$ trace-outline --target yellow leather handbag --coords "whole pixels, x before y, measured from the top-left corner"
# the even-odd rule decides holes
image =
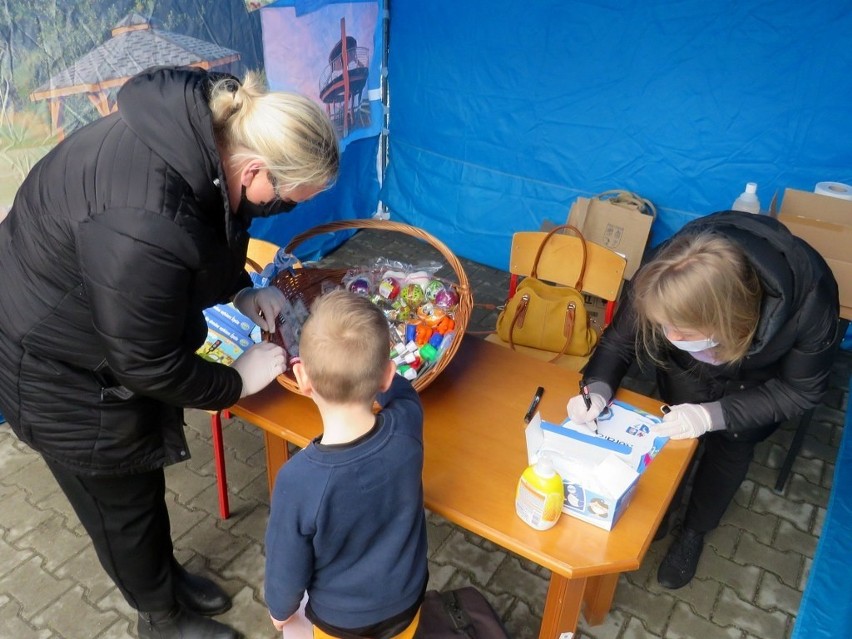
[[[580,356],[588,355],[597,343],[598,334],[590,325],[581,291],[586,264],[587,250],[585,239],[576,226],[562,225],[554,228],[544,237],[536,255],[530,276],[522,280],[512,298],[508,300],[497,321],[497,333],[502,340],[508,342],[513,349],[515,344],[553,352],[560,356],[565,354]],[[549,239],[562,229],[569,229],[582,240],[582,264],[577,282],[574,287],[552,284],[537,278],[538,263]]]

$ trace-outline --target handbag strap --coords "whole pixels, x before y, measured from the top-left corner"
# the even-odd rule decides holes
[[[542,240],[535,257],[530,276],[537,279],[537,270],[539,262],[546,244],[551,237],[559,231],[567,229],[572,231],[581,241],[582,253],[582,262],[576,285],[572,287],[582,292],[583,282],[587,261],[587,246],[586,241],[581,231],[576,226],[566,224],[564,225],[559,225],[550,230]]]

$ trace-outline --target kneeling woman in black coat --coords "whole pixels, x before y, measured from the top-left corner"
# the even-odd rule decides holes
[[[694,576],[706,533],[716,528],[747,472],[756,444],[770,435],[781,423],[817,405],[826,389],[838,335],[838,287],[827,264],[808,244],[792,235],[782,224],[766,216],[729,211],[709,215],[689,223],[660,249],[638,272],[610,327],[606,330],[585,371],[592,401],[588,410],[581,395],[568,401],[569,417],[580,422],[592,421],[610,400],[634,359],[656,367],[660,397],[672,407],[654,433],[676,439],[701,438],[693,484],[680,537],[672,544],[657,573],[660,584],[673,589],[686,585]],[[658,531],[658,538],[667,532],[668,515]]]

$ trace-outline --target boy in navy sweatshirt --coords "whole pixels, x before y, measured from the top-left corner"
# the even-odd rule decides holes
[[[307,593],[304,615],[314,626],[314,637],[391,639],[413,636],[428,579],[426,529],[422,482],[423,454],[423,413],[419,397],[409,382],[395,373],[395,365],[389,358],[388,324],[381,311],[367,299],[345,291],[335,291],[317,299],[301,333],[300,358],[293,371],[302,392],[316,402],[322,416],[323,433],[282,467],[276,479],[266,535],[266,600],[274,625],[288,637],[300,637],[296,629],[305,622],[299,604]],[[374,399],[382,409],[373,413]]]

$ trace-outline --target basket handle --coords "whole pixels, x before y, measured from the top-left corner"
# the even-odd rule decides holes
[[[429,243],[440,252],[454,270],[459,280],[457,287],[460,293],[470,293],[470,287],[466,274],[459,260],[445,244],[427,232],[414,226],[386,220],[362,219],[355,220],[343,220],[326,223],[311,228],[293,237],[285,248],[285,252],[291,253],[300,244],[306,240],[319,235],[344,230],[361,229],[384,230],[399,232],[425,241]]]

